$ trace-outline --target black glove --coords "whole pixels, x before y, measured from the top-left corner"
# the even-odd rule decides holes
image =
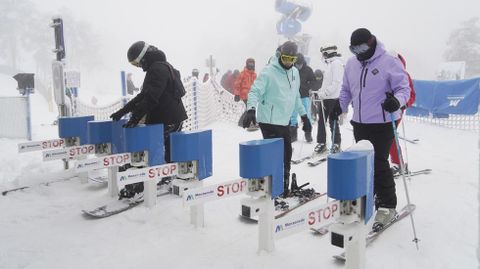
[[[124,115],[128,113],[128,112],[125,108],[125,107],[117,111],[110,115],[110,118],[114,121],[119,121]]]
[[[387,96],[382,105],[383,109],[386,111],[391,113],[397,111],[400,107],[400,102],[395,97],[393,94],[394,93],[387,92],[386,95]]]
[[[303,124],[302,130],[305,132],[311,132],[312,130],[312,126],[310,121],[307,115],[306,114],[302,116],[301,117]]]
[[[247,128],[251,126],[250,125],[252,122],[255,126],[256,124],[256,113],[255,109],[252,108],[247,111],[247,113],[244,118],[243,123],[243,128]]]
[[[131,128],[136,127],[142,118],[143,117],[138,115],[141,115],[137,112],[139,111],[133,111],[130,120],[122,126],[125,128]]]
[[[237,102],[241,101],[240,100],[240,96],[239,95],[235,95],[234,97],[234,101]]]
[[[338,99],[335,103],[335,104],[333,108],[332,113],[337,117],[338,117],[343,113],[341,108],[339,100]]]

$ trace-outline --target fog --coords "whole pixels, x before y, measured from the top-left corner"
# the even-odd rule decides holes
[[[76,20],[82,20],[90,25],[92,34],[99,43],[100,64],[94,74],[82,69],[82,85],[92,90],[117,91],[120,84],[119,74],[120,70],[134,73],[134,78],[137,84],[141,83],[143,76],[142,71],[127,64],[126,51],[133,42],[143,40],[158,47],[165,52],[169,61],[181,71],[183,76],[188,76],[192,68],[199,68],[202,74],[208,71],[204,61],[211,54],[216,60],[216,65],[222,75],[227,69],[242,69],[246,58],[253,57],[257,62],[257,72],[262,68],[283,38],[276,34],[275,24],[282,16],[274,10],[274,0],[243,0],[239,1],[219,0],[188,1],[184,0],[169,1],[139,0],[135,1],[117,0],[98,1],[88,0],[43,0],[35,2],[36,8],[48,15],[62,15],[60,10],[69,10]],[[351,32],[360,27],[367,27],[389,49],[395,50],[403,54],[407,60],[407,67],[413,78],[421,79],[434,79],[435,69],[442,60],[450,32],[464,21],[479,14],[480,0],[462,0],[451,2],[428,0],[416,1],[410,0],[398,1],[364,0],[366,1],[341,0],[337,1],[303,1],[312,5],[313,9],[312,15],[303,25],[302,32],[312,35],[309,52],[312,69],[321,68],[319,47],[326,44],[336,44],[345,58],[352,56],[347,49]],[[44,34],[51,35],[53,48],[53,30]],[[68,39],[67,44],[67,66],[69,59]]]

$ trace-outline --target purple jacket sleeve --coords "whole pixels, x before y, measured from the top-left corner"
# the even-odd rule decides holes
[[[342,84],[340,93],[339,98],[340,105],[343,113],[347,113],[348,111],[348,106],[350,103],[352,99],[352,97],[349,84],[348,82],[347,71],[345,71],[343,77],[343,82]]]

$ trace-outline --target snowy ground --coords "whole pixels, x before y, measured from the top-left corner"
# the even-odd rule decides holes
[[[345,266],[334,262],[331,256],[342,251],[329,244],[329,236],[317,237],[306,231],[276,241],[274,253],[257,253],[257,225],[240,222],[238,218],[241,197],[206,204],[205,211],[206,227],[197,229],[190,225],[188,209],[182,207],[181,199],[171,196],[159,197],[156,208],[150,209],[141,206],[118,215],[98,220],[85,219],[80,211],[108,200],[106,187],[94,183],[82,184],[75,178],[69,181],[46,186],[39,186],[0,197],[0,268],[197,268],[341,268]],[[478,134],[407,122],[407,137],[421,139],[417,145],[408,144],[409,168],[413,170],[432,168],[433,174],[413,178],[408,184],[411,200],[418,206],[414,216],[420,243],[418,252],[411,241],[413,237],[409,219],[400,222],[387,231],[367,249],[367,268],[475,268],[477,264],[476,253],[478,234]],[[40,152],[17,154],[17,144],[20,140],[0,139],[0,159],[2,166],[0,173],[0,191],[17,186],[32,185],[52,179],[54,172],[62,172],[61,161],[42,162]],[[260,132],[249,133],[231,124],[217,123],[212,125],[214,146],[214,176],[206,180],[206,185],[239,178],[238,159],[238,142],[261,138]],[[320,192],[326,191],[326,164],[311,169],[305,164],[293,166],[292,172],[296,172],[300,183],[308,181]],[[39,116],[34,122],[34,140],[58,137],[54,126],[44,125],[52,121]],[[309,154],[315,145],[296,141],[294,159]],[[346,123],[342,128],[343,149],[353,144],[351,127]],[[400,180],[396,182],[400,208],[405,204],[404,184]]]

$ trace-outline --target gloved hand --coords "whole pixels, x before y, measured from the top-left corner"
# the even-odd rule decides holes
[[[333,109],[332,112],[336,117],[339,117],[342,113],[342,111],[339,100],[337,100]]]
[[[239,95],[235,95],[234,97],[234,101],[237,102],[241,101],[240,100],[240,96]]]
[[[128,113],[128,112],[125,108],[125,107],[117,111],[110,115],[110,118],[114,121],[119,121],[124,115]]]
[[[387,96],[383,103],[382,104],[383,109],[386,111],[391,113],[397,111],[400,107],[400,103],[391,92],[387,92],[386,95]]]
[[[132,113],[132,115],[129,121],[122,126],[125,128],[132,128],[137,126],[140,121],[142,117],[137,116],[135,113]]]
[[[256,113],[255,109],[252,108],[247,111],[247,113],[244,118],[243,123],[243,128],[247,128],[251,126],[250,125],[252,122],[255,126],[256,124]]]
[[[310,121],[307,115],[306,114],[302,116],[301,117],[303,124],[302,130],[305,132],[311,132],[312,130],[312,126]]]

